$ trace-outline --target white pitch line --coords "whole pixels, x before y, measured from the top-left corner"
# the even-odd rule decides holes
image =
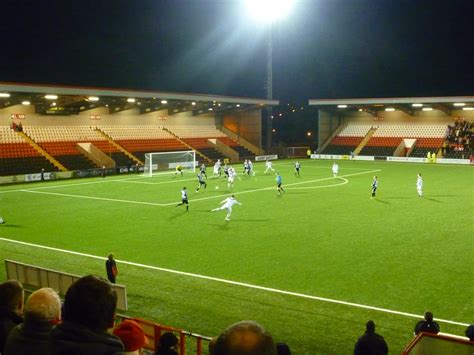
[[[310,180],[289,184],[284,184],[284,187],[299,185],[322,181],[331,180],[336,179],[333,177],[324,178],[311,180]],[[272,186],[264,188],[257,189],[244,191],[236,192],[231,191],[225,194],[240,195],[255,192],[276,189]],[[341,178],[365,174],[381,171],[381,169],[372,170],[340,176],[339,178]],[[192,201],[200,201],[221,198],[225,195],[219,195],[217,196],[213,196],[205,197],[197,199],[189,200]],[[163,204],[163,206],[171,206],[176,203],[166,203],[168,204]],[[291,190],[296,188],[290,188]]]
[[[377,307],[327,298],[299,293],[261,286],[235,281],[197,274],[175,270],[121,260],[115,260],[118,262],[123,264],[175,274],[212,281],[264,291],[307,299],[336,304],[343,305],[351,307],[364,309],[414,318],[423,318],[423,316],[411,313],[398,311]],[[2,241],[24,245],[44,249],[101,260],[106,260],[107,258],[89,254],[51,247],[30,243],[4,238],[0,238],[0,241]],[[435,321],[462,326],[467,326],[470,324],[460,322],[436,318]]]
[[[286,188],[286,190],[290,190],[307,189],[311,189],[328,188],[337,187],[348,183],[348,180],[343,178],[338,178],[344,181],[341,182],[336,184],[330,185],[315,186],[301,187],[294,187]]]
[[[106,201],[117,202],[135,204],[145,205],[156,206],[166,206],[166,204],[162,204],[149,202],[145,202],[129,200],[117,199],[105,198],[90,196],[78,195],[59,193],[41,191],[31,190],[19,190],[21,191],[29,193],[43,194],[61,196],[76,198],[77,198]]]
[[[115,202],[135,204],[144,205],[164,207],[176,205],[176,202],[166,203],[161,203],[145,202],[129,200],[108,198],[80,195],[60,193],[41,191],[29,189],[22,190],[18,190],[18,191],[30,193],[42,194],[78,198],[94,200]],[[314,179],[285,185],[285,187],[298,185],[311,183],[316,182],[329,180],[333,180],[335,177],[327,177],[329,178]],[[273,185],[272,187],[263,188],[250,190],[231,193],[235,195],[239,195],[249,193],[274,189]],[[211,199],[220,199],[224,195],[218,195],[216,196],[210,196],[197,199],[190,199],[190,201],[201,201]],[[378,169],[374,170],[350,174],[344,175],[339,178],[341,178],[381,171]]]

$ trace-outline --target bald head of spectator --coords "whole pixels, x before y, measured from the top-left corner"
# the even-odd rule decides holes
[[[16,280],[9,280],[0,284],[0,313],[7,313],[11,312],[21,316],[23,312],[24,292],[22,283]]]
[[[272,355],[276,354],[276,348],[271,335],[261,326],[257,323],[253,321],[241,321],[230,326],[218,337],[212,355]]]
[[[25,323],[31,320],[44,320],[56,325],[61,320],[61,301],[57,293],[51,288],[41,288],[30,295],[25,305],[24,312]]]

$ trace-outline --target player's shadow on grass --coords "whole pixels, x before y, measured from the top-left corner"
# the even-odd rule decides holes
[[[375,199],[375,201],[380,203],[387,204],[391,204],[387,201],[382,200],[378,199]]]
[[[188,213],[190,212],[185,210],[180,213],[175,214],[171,216],[168,220],[170,221],[182,216],[187,213]]]
[[[430,201],[440,203],[443,202],[434,198],[427,197],[423,197],[424,199]]]

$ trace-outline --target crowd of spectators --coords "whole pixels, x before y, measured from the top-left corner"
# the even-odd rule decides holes
[[[132,320],[125,320],[119,324],[115,325],[115,314],[117,302],[117,295],[110,282],[102,278],[89,275],[82,278],[72,284],[66,293],[63,306],[57,293],[52,288],[42,288],[32,293],[24,306],[24,291],[21,282],[10,280],[0,284],[0,355],[23,355],[27,354],[46,355],[124,355],[153,354],[148,351],[142,352],[144,346],[149,343],[144,331],[138,323]],[[275,342],[271,334],[259,324],[253,321],[241,321],[231,325],[209,343],[209,355],[291,355],[289,344]],[[366,331],[355,343],[354,354],[388,354],[388,346],[383,337],[375,332],[375,323],[370,319],[366,324]],[[178,338],[171,331],[161,334],[156,350],[155,355],[178,355]],[[437,334],[440,329],[431,312],[426,312],[424,318],[416,324],[414,333],[425,332]],[[465,335],[472,341],[474,340],[474,324],[466,329]]]
[[[472,150],[474,146],[473,137],[473,124],[463,118],[456,118],[454,124],[455,125],[447,125],[446,140],[442,147],[443,156],[452,152],[464,152],[468,154]]]

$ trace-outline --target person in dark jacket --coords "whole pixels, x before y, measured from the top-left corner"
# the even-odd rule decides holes
[[[31,354],[40,355],[49,355],[49,338],[51,331],[56,324],[58,324],[61,318],[61,301],[57,293],[52,288],[41,288],[30,295],[25,305],[24,312],[24,322],[12,329],[7,339],[5,347],[4,355],[27,355]]]
[[[375,332],[375,323],[370,319],[366,324],[366,331],[364,335],[360,337],[356,343],[354,349],[354,355],[384,355],[388,354],[388,347],[383,337],[376,333]]]
[[[108,260],[106,262],[106,267],[107,277],[111,283],[115,284],[116,282],[116,277],[118,273],[118,271],[116,263],[114,259],[114,256],[111,252],[108,256]]]
[[[117,302],[117,294],[108,281],[101,278],[90,275],[82,278],[75,282],[68,290],[65,297],[63,312],[63,322],[54,328],[51,333],[50,344],[51,355],[121,355],[125,352],[123,345],[119,338],[107,332],[108,329],[113,327]]]
[[[160,337],[156,350],[155,354],[158,355],[178,355],[176,348],[178,344],[178,339],[174,333],[170,332],[164,332]]]
[[[425,311],[424,319],[418,322],[415,327],[414,331],[415,335],[419,334],[421,332],[425,332],[435,334],[437,334],[440,330],[439,324],[437,322],[433,321],[433,313],[429,311],[427,311],[426,313]]]
[[[3,354],[5,343],[9,333],[17,325],[23,322],[22,316],[23,312],[24,296],[23,285],[18,280],[9,280],[0,284],[0,353]]]

